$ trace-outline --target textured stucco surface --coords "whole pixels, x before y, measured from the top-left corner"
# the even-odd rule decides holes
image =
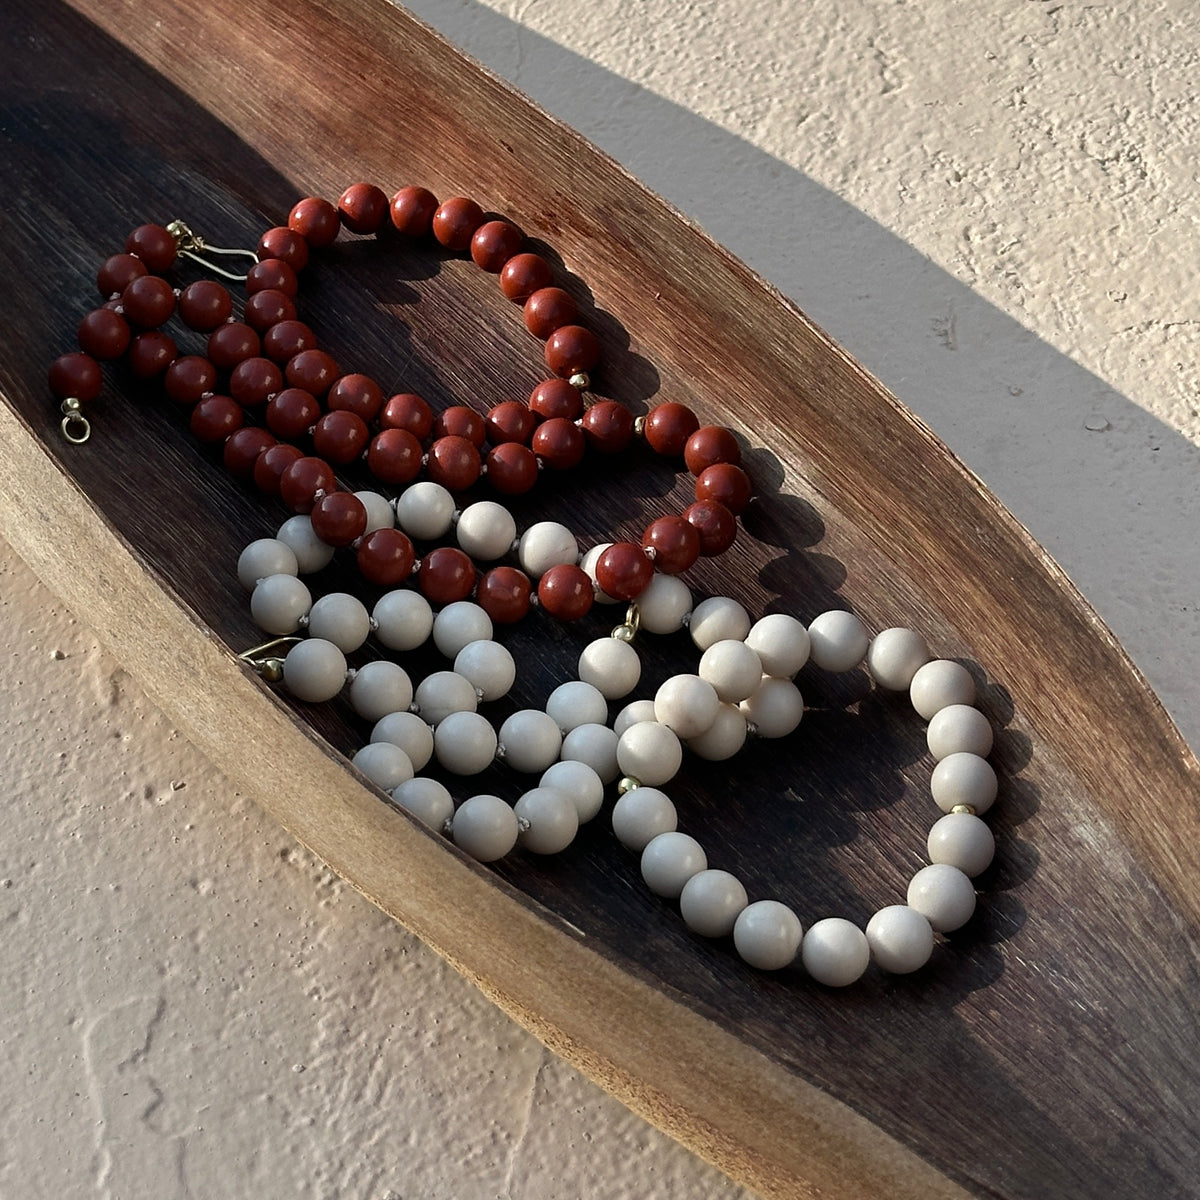
[[[416,13],[597,142],[784,290],[930,423],[1053,553],[1129,649],[1193,744],[1200,740],[1200,644],[1195,611],[1200,319],[1196,81],[1200,43],[1184,0],[1121,6],[1015,0],[808,4],[595,0],[591,4],[419,1]],[[479,1198],[736,1197],[745,1194],[583,1081],[272,826],[175,732],[86,631],[86,614],[66,613],[4,548],[0,554],[0,691],[7,829],[0,843],[0,1011],[7,1103],[0,1112],[0,1196]]]

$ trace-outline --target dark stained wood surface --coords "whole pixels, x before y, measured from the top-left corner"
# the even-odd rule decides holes
[[[337,869],[450,958],[526,1025],[655,1122],[766,1195],[1074,1197],[1198,1196],[1198,765],[1112,638],[1026,534],[909,414],[793,309],[604,158],[384,2],[141,4],[15,0],[2,30],[0,256],[8,285],[0,359],[3,531],[233,777]],[[492,871],[469,864],[357,783],[341,761],[365,736],[346,708],[294,712],[236,666],[229,651],[257,639],[232,571],[240,548],[287,515],[231,481],[154,391],[111,371],[87,447],[64,445],[44,374],[95,300],[94,269],[136,223],[181,216],[218,245],[250,245],[304,193],[335,195],[356,179],[470,195],[518,223],[553,254],[606,348],[597,390],[636,408],[674,398],[740,433],[760,495],[733,552],[688,577],[695,587],[808,619],[831,605],[851,605],[872,627],[913,624],[940,654],[972,663],[998,734],[997,864],[980,881],[980,911],[919,976],[824,991],[792,970],[768,978],[740,966],[728,946],[690,938],[673,908],[649,895],[601,817],[567,853],[545,862],[519,853]],[[922,727],[905,703],[807,669],[799,681],[812,708],[795,738],[755,746],[724,767],[689,767],[674,787],[684,827],[758,896],[779,895],[810,921],[834,913],[863,922],[876,907],[901,900],[933,816]],[[539,350],[491,279],[458,257],[368,240],[342,244],[305,275],[301,311],[344,364],[443,405],[524,397],[542,375]],[[690,482],[645,453],[552,480],[516,507],[519,522],[558,515],[590,543],[687,504]],[[506,638],[523,668],[517,700],[535,704],[570,673],[581,645],[614,624],[610,609],[569,630],[532,618]],[[643,640],[643,694],[696,656],[683,636]]]

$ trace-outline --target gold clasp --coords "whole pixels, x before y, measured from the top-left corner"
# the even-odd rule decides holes
[[[210,271],[232,281],[241,282],[246,279],[246,274],[239,274],[227,270],[201,255],[203,254],[247,257],[252,261],[258,262],[256,252],[243,249],[222,248],[207,244],[201,236],[194,233],[184,221],[177,219],[170,222],[166,227],[175,241],[177,253],[199,263]]]
[[[293,636],[285,636],[276,638],[242,652],[238,656],[239,660],[247,664],[257,674],[267,682],[276,683],[282,678],[283,666],[283,658],[269,653],[274,649],[284,646],[292,647],[303,639]]]
[[[624,622],[613,629],[611,635],[615,639],[627,642],[632,642],[640,629],[640,612],[636,603],[630,603]]]
[[[91,427],[90,423],[82,412],[82,402],[77,398],[71,397],[63,400],[60,410],[64,415],[60,425],[61,430],[66,440],[73,444],[78,445],[86,443],[90,437]]]

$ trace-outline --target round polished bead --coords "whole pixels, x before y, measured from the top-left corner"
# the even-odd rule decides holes
[[[81,350],[96,359],[107,361],[118,358],[127,351],[131,338],[131,332],[128,323],[121,314],[106,308],[99,308],[86,315],[81,321],[77,329],[77,337]]]
[[[358,415],[348,411],[332,411],[324,414],[317,422],[313,431],[313,445],[315,453],[335,465],[346,465],[358,459],[366,447],[370,436],[368,426]]]
[[[434,729],[417,714],[407,711],[397,711],[384,715],[373,727],[370,739],[372,743],[387,742],[400,747],[408,756],[415,770],[422,770],[432,758],[434,749]]]
[[[607,702],[603,694],[592,684],[579,680],[573,680],[560,685],[552,691],[546,702],[545,710],[564,734],[581,725],[592,723],[606,723],[608,716]]]
[[[283,320],[264,332],[262,339],[262,354],[279,364],[286,364],[302,352],[317,350],[317,337],[308,325],[298,320]]]
[[[717,557],[731,547],[736,537],[737,528],[735,515],[717,501],[705,500],[695,502],[684,511],[683,515],[697,530],[700,536],[700,554],[706,557]]]
[[[619,738],[631,725],[644,721],[652,721],[656,720],[653,700],[645,699],[629,703],[622,708],[613,723],[613,729]]]
[[[618,737],[605,723],[586,723],[577,726],[564,736],[561,752],[562,759],[581,762],[589,766],[605,784],[615,782],[621,773],[617,761]]]
[[[631,542],[618,542],[609,547],[600,557],[596,566],[597,581],[605,593],[617,600],[633,600],[644,591],[654,573],[654,565],[641,546]]]
[[[551,765],[542,775],[539,781],[539,787],[556,789],[570,797],[575,807],[579,824],[592,820],[601,810],[604,797],[604,783],[596,771],[585,762],[574,760],[565,760]]]
[[[413,687],[409,675],[399,664],[386,660],[376,660],[365,664],[357,670],[349,688],[349,698],[356,713],[365,720],[375,723],[389,713],[407,710],[413,699]]]
[[[581,416],[584,410],[583,398],[579,389],[565,379],[552,378],[543,381],[534,387],[529,397],[529,409],[544,421],[559,418],[573,422]]]
[[[124,316],[131,324],[144,329],[157,328],[167,321],[175,311],[176,301],[174,290],[166,280],[154,275],[145,275],[132,280],[121,293],[121,304]]]
[[[938,711],[951,705],[974,705],[976,693],[974,680],[966,668],[959,663],[949,660],[933,660],[926,663],[917,670],[910,685],[910,697],[916,712],[926,720],[931,720]]]
[[[126,356],[126,362],[135,378],[146,380],[154,378],[162,374],[177,355],[178,351],[175,343],[170,336],[160,331],[150,331],[135,335],[131,340],[129,349]]]
[[[394,587],[410,577],[415,561],[415,551],[411,541],[402,531],[392,528],[382,528],[367,532],[357,550],[356,557],[359,570],[368,582],[381,586]]]
[[[562,736],[555,722],[546,712],[536,709],[522,709],[512,714],[503,723],[499,732],[500,741],[504,748],[504,760],[512,769],[525,773],[539,773],[544,771],[558,758],[561,746]]]
[[[385,496],[378,492],[367,490],[361,490],[354,493],[363,504],[367,514],[367,532],[373,532],[380,529],[392,529],[395,523],[394,512],[389,501]]]
[[[760,685],[764,671],[760,657],[746,642],[727,639],[715,643],[704,651],[701,657],[698,672],[700,677],[712,685],[720,699],[727,703],[737,703],[751,695]]]
[[[502,220],[485,221],[473,233],[470,243],[470,253],[475,264],[488,273],[498,274],[509,260],[519,251],[524,241],[524,234],[510,222]]]
[[[385,193],[377,186],[361,182],[350,185],[339,198],[338,207],[342,225],[356,234],[367,235],[377,233],[389,215],[389,201]]]
[[[700,538],[697,529],[682,517],[677,515],[669,515],[654,519],[643,533],[642,546],[652,558],[654,566],[658,571],[671,575],[680,574],[693,566],[700,554]]]
[[[120,294],[134,279],[147,275],[147,267],[138,257],[127,253],[110,256],[101,266],[97,276],[97,286],[101,295],[107,298]]]
[[[689,632],[695,646],[703,652],[721,640],[743,641],[749,633],[752,626],[751,619],[742,605],[731,598],[718,596],[706,599],[694,608],[689,625]]]
[[[963,753],[984,757],[991,751],[993,743],[993,732],[990,722],[978,709],[966,704],[953,704],[939,710],[930,721],[927,731],[927,741],[931,754],[939,761],[952,754]]]
[[[434,417],[431,407],[423,398],[414,393],[399,393],[390,397],[384,405],[379,418],[381,429],[403,429],[410,433],[419,442],[429,438],[433,428]]]
[[[467,776],[478,774],[489,767],[494,761],[498,744],[496,732],[487,718],[476,712],[461,711],[449,714],[437,726],[434,733],[434,751],[440,765],[454,775]]]
[[[305,349],[286,360],[286,376],[289,386],[301,387],[319,397],[323,397],[340,374],[336,361],[326,352],[316,349]]]
[[[233,307],[232,299],[226,287],[212,280],[198,280],[183,288],[178,299],[179,316],[188,327],[199,332],[210,333],[230,319]]]
[[[319,402],[310,393],[298,388],[286,388],[272,396],[267,403],[264,415],[267,426],[276,436],[291,441],[304,436],[321,419],[321,408]]]
[[[378,787],[389,792],[414,777],[415,770],[411,761],[401,748],[386,742],[368,743],[356,752],[352,759],[352,765]]]
[[[518,558],[523,569],[532,577],[539,578],[554,566],[576,564],[579,554],[578,542],[571,530],[561,523],[543,520],[532,525],[522,534],[517,548]]]
[[[434,779],[419,776],[406,781],[392,790],[392,797],[395,803],[431,829],[440,832],[453,815],[454,807],[451,795],[444,785]]]
[[[565,850],[575,838],[579,825],[579,817],[572,798],[561,790],[539,787],[523,794],[514,805],[514,811],[522,827],[518,839],[523,848],[537,854],[554,854]]]
[[[870,646],[870,638],[864,625],[854,614],[840,610],[830,610],[816,617],[809,626],[810,656],[815,665],[826,671],[841,673],[853,670],[863,662]]]
[[[254,427],[243,427],[235,431],[225,442],[222,453],[224,466],[237,478],[246,479],[252,478],[256,461],[263,452],[276,444],[276,440],[267,430]]]
[[[127,253],[136,255],[145,263],[149,271],[160,273],[167,271],[175,261],[177,250],[175,239],[165,227],[157,224],[144,224],[137,227],[127,236],[124,248]]]
[[[663,456],[678,457],[682,455],[688,440],[699,427],[699,421],[693,412],[683,404],[668,402],[656,406],[647,414],[643,429],[643,436],[654,451]]]
[[[734,943],[739,956],[749,965],[761,970],[780,970],[793,962],[801,944],[803,930],[799,919],[792,910],[778,901],[762,900],[746,906],[738,915],[733,928]]]
[[[500,272],[500,286],[503,293],[509,300],[523,304],[530,296],[550,283],[552,276],[551,268],[543,257],[527,252],[514,254],[505,261]]]
[[[266,404],[271,396],[278,393],[283,387],[283,376],[277,365],[265,357],[251,357],[240,362],[233,368],[229,378],[229,394],[246,408],[255,408]]]
[[[372,611],[378,641],[387,648],[400,651],[412,650],[422,645],[431,635],[434,618],[430,603],[417,591],[406,589],[395,589],[384,594],[376,603]]]
[[[334,644],[344,653],[352,653],[364,644],[371,631],[369,615],[363,603],[350,593],[334,592],[321,597],[313,604],[308,616],[308,629],[310,636],[324,639]]]
[[[724,761],[732,757],[743,748],[748,734],[747,720],[739,708],[731,704],[721,703],[712,723],[702,734],[688,739],[687,745],[697,756],[708,761]]]
[[[769,677],[765,677],[756,691],[739,705],[740,710],[747,721],[754,725],[759,736],[770,739],[786,736],[795,730],[800,723],[804,710],[803,698],[794,684],[789,680]]]
[[[284,443],[268,446],[255,460],[252,473],[255,486],[265,495],[275,497],[280,495],[281,479],[284,472],[294,462],[303,456],[303,452],[297,447]],[[245,411],[233,401],[227,401],[240,415]],[[194,418],[201,405],[193,413]]]
[[[475,587],[475,568],[469,557],[454,547],[437,547],[424,556],[420,563],[417,574],[419,588],[432,605],[443,605],[466,599]]]
[[[594,602],[593,580],[579,567],[568,564],[562,564],[549,568],[540,578],[537,591],[539,605],[554,618],[565,621],[579,619],[589,612]]]
[[[538,460],[531,448],[515,442],[506,442],[493,448],[486,458],[486,468],[488,481],[492,488],[503,495],[521,495],[531,490],[538,480]]]
[[[279,290],[293,298],[297,295],[299,288],[296,270],[287,263],[277,258],[268,258],[260,261],[250,267],[244,282],[244,287],[247,295],[252,295],[261,290]]]
[[[468,643],[460,649],[454,659],[453,670],[471,682],[480,696],[481,701],[486,703],[499,699],[508,694],[516,680],[516,664],[511,652],[504,646],[491,639],[480,639]]]
[[[367,519],[365,506],[352,492],[330,492],[316,501],[310,514],[314,530],[320,539],[336,548],[349,545],[365,534]]]
[[[518,820],[512,808],[498,797],[491,795],[477,795],[466,800],[453,815],[451,828],[454,843],[471,857],[481,862],[492,862],[509,853],[516,844],[519,831]]]
[[[957,805],[968,805],[979,815],[988,811],[996,799],[998,788],[997,775],[989,762],[978,754],[957,752],[942,757],[932,772],[930,788],[933,799],[943,812],[950,813]]]
[[[634,429],[634,416],[628,408],[614,401],[599,401],[586,410],[582,419],[582,428],[588,445],[602,454],[614,454],[624,450],[632,440]]]
[[[332,468],[322,459],[309,456],[297,460],[287,467],[280,479],[280,495],[284,502],[293,512],[306,515],[310,513],[320,495],[335,490],[336,482]]]
[[[398,525],[410,536],[419,540],[433,541],[442,538],[450,529],[453,521],[454,507],[453,497],[446,488],[435,482],[421,481],[407,488],[396,500],[396,515]]]
[[[538,424],[538,418],[526,404],[509,400],[493,406],[485,416],[486,439],[493,445],[511,442],[528,444],[533,433]]]
[[[336,238],[340,228],[341,220],[338,208],[329,201],[315,197],[306,197],[297,202],[290,210],[287,223],[289,228],[303,237],[311,248],[324,248],[331,244]]]
[[[546,420],[535,429],[531,437],[530,446],[537,459],[552,470],[563,471],[572,469],[582,461],[586,451],[586,440],[583,430],[571,420],[556,417]]]
[[[49,370],[49,383],[51,390],[58,399],[76,398],[84,402],[94,400],[102,390],[103,378],[99,365],[90,355],[80,352],[72,352],[55,359]]]
[[[432,431],[435,438],[450,436],[467,439],[477,449],[481,447],[486,439],[486,422],[482,416],[467,406],[457,405],[443,410],[434,420]]]
[[[423,451],[420,443],[415,436],[406,430],[398,428],[389,428],[383,430],[372,439],[367,450],[367,467],[380,483],[396,486],[409,483],[419,475],[422,468]]]
[[[543,340],[562,327],[572,325],[578,317],[578,306],[573,298],[561,288],[550,286],[534,292],[524,304],[524,322],[530,333]]]
[[[448,605],[437,614],[434,620],[432,635],[435,646],[443,656],[454,659],[462,648],[471,643],[491,639],[493,632],[493,624],[486,612],[478,605],[464,599]]]
[[[265,231],[259,238],[256,249],[257,256],[260,261],[277,260],[286,264],[295,272],[301,272],[307,264],[309,256],[308,244],[303,237],[286,226],[278,226]]]
[[[719,502],[736,516],[741,514],[748,506],[753,494],[753,488],[748,475],[740,467],[727,463],[716,463],[704,469],[696,479],[695,496],[698,501],[709,500]]]
[[[691,931],[701,936],[713,938],[725,937],[732,933],[737,919],[749,902],[745,887],[735,876],[723,870],[707,869],[691,877],[683,887],[679,899],[683,920]]]
[[[626,849],[640,854],[653,839],[663,833],[674,832],[677,827],[677,813],[674,805],[667,795],[657,788],[642,786],[630,790],[621,795],[614,806],[611,817],[614,834]]]
[[[763,673],[778,678],[792,678],[808,660],[810,646],[809,636],[804,624],[787,614],[768,614],[755,623],[746,637],[745,642],[758,656],[762,663]]]
[[[814,923],[804,936],[801,946],[801,958],[806,971],[817,981],[831,987],[840,987],[855,983],[862,975],[870,962],[870,950],[865,933],[852,923],[842,918],[827,918]]]
[[[717,692],[711,684],[698,675],[679,674],[670,677],[659,687],[654,698],[656,721],[674,732],[678,738],[685,740],[703,734],[715,720],[720,702]]]
[[[992,862],[995,850],[995,839],[987,824],[977,816],[962,812],[944,815],[932,827],[927,840],[927,849],[932,863],[955,866],[970,878],[983,872]]]
[[[948,932],[958,929],[968,921],[974,913],[976,898],[974,887],[967,875],[956,867],[946,864],[936,863],[919,870],[913,877],[908,887],[907,903],[927,919],[936,932]]]
[[[465,197],[451,197],[438,207],[432,217],[432,232],[437,241],[448,249],[456,251],[466,250],[470,245],[473,235],[483,222],[483,211],[475,201]]]
[[[214,365],[223,370],[231,370],[241,362],[259,355],[261,347],[261,341],[257,332],[250,326],[241,322],[228,322],[219,326],[210,334],[206,344],[206,355]]]
[[[650,633],[663,636],[681,629],[692,609],[693,599],[690,590],[678,577],[655,572],[646,588],[637,598],[641,628]]]
[[[327,407],[331,411],[341,411],[353,413],[365,422],[373,422],[383,406],[383,395],[379,385],[367,375],[359,373],[350,373],[337,378],[329,388],[326,398]]]
[[[918,633],[908,628],[895,627],[882,630],[872,641],[866,658],[868,669],[877,685],[888,690],[897,691],[907,691],[918,669],[928,661],[930,656],[925,639]]]
[[[879,910],[869,919],[865,933],[871,954],[879,969],[895,974],[907,974],[924,966],[931,956],[934,943],[933,931],[927,919],[920,913],[906,905],[892,905]]]
[[[478,480],[481,469],[480,453],[472,442],[462,437],[450,435],[438,438],[430,447],[426,467],[427,478],[453,492],[465,491]]]
[[[698,842],[689,835],[674,831],[658,834],[648,842],[641,853],[640,866],[642,877],[651,891],[667,899],[677,899],[688,881],[707,868],[707,856]]]
[[[331,561],[335,549],[319,539],[313,530],[310,518],[306,515],[297,515],[288,519],[279,527],[276,536],[293,550],[296,556],[301,574],[311,574],[324,568]]]
[[[477,601],[496,624],[511,624],[522,620],[527,614],[531,605],[532,586],[527,576],[516,568],[502,566],[491,568],[480,577],[477,590]]]
[[[682,763],[682,748],[678,736],[666,726],[656,722],[637,722],[625,731],[618,740],[617,761],[622,774],[630,776],[646,786],[658,786],[669,781],[677,774]]]
[[[741,461],[741,451],[738,441],[731,431],[725,427],[711,425],[699,428],[689,437],[684,450],[685,465],[692,474],[698,476],[707,468],[716,463],[728,463],[736,466]]]
[[[299,700],[310,703],[325,703],[341,692],[346,676],[346,662],[342,651],[330,642],[310,637],[291,648],[284,659],[283,680],[289,691]]]
[[[282,321],[296,319],[296,309],[293,300],[284,293],[275,289],[265,289],[248,297],[243,308],[243,320],[261,334]],[[180,301],[182,307],[183,296]]]
[[[592,641],[580,655],[577,671],[578,678],[593,685],[609,700],[618,699],[626,695],[636,687],[641,675],[640,658],[632,645],[619,639],[607,637]]]
[[[583,326],[575,325],[566,325],[555,330],[546,341],[544,360],[548,368],[558,376],[568,379],[580,374],[586,374],[594,369],[600,358],[600,345],[594,334]]]
[[[415,705],[422,719],[436,728],[449,714],[457,712],[476,712],[478,700],[477,693],[469,680],[451,671],[433,672],[419,683],[414,694]]]
[[[312,597],[307,586],[292,573],[279,573],[260,578],[254,586],[251,597],[251,615],[257,625],[266,633],[278,636],[294,634],[312,606]]]
[[[393,226],[402,234],[413,237],[423,237],[430,233],[434,214],[438,208],[438,202],[433,193],[422,187],[408,186],[397,190],[390,203],[390,213]]]
[[[237,572],[240,585],[251,593],[260,580],[273,575],[298,575],[299,565],[294,551],[285,543],[275,538],[260,538],[250,543],[242,552],[238,559]]]

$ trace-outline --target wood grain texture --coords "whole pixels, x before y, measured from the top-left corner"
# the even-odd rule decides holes
[[[1197,1196],[1198,765],[1118,646],[1045,555],[927,431],[799,313],[603,157],[382,0],[290,4],[81,1],[76,7],[17,0],[3,34],[0,248],[12,281],[0,358],[3,532],[214,759],[303,842],[452,961],[523,1023],[636,1109],[765,1196]],[[796,970],[768,978],[741,968],[726,946],[689,938],[671,907],[648,895],[601,820],[567,853],[545,863],[519,854],[492,872],[466,862],[355,780],[343,762],[364,734],[345,708],[297,713],[239,668],[230,651],[256,636],[232,574],[238,551],[284,516],[229,480],[153,393],[112,373],[87,448],[63,445],[44,374],[94,300],[94,269],[136,223],[182,215],[218,244],[250,244],[304,192],[333,195],[358,178],[472,195],[554,251],[606,348],[600,390],[637,408],[671,397],[739,431],[761,494],[733,553],[697,572],[695,586],[809,618],[833,604],[853,606],[875,629],[900,622],[923,629],[938,652],[974,664],[998,738],[997,864],[981,880],[981,912],[916,979],[873,977],[844,994],[815,988]],[[858,920],[901,897],[931,821],[923,730],[904,704],[806,670],[799,681],[812,707],[797,738],[751,750],[720,771],[690,769],[674,790],[683,824],[758,895],[780,895],[810,920],[835,912]],[[490,279],[462,260],[365,242],[347,243],[305,278],[303,311],[341,360],[444,404],[522,397],[540,376],[538,351]],[[688,482],[644,456],[540,489],[516,515],[563,515],[591,541],[686,503]],[[569,674],[581,644],[613,623],[600,613],[582,632],[529,620],[509,640],[524,670],[519,698],[535,703]],[[644,644],[649,685],[691,660],[684,637]]]

